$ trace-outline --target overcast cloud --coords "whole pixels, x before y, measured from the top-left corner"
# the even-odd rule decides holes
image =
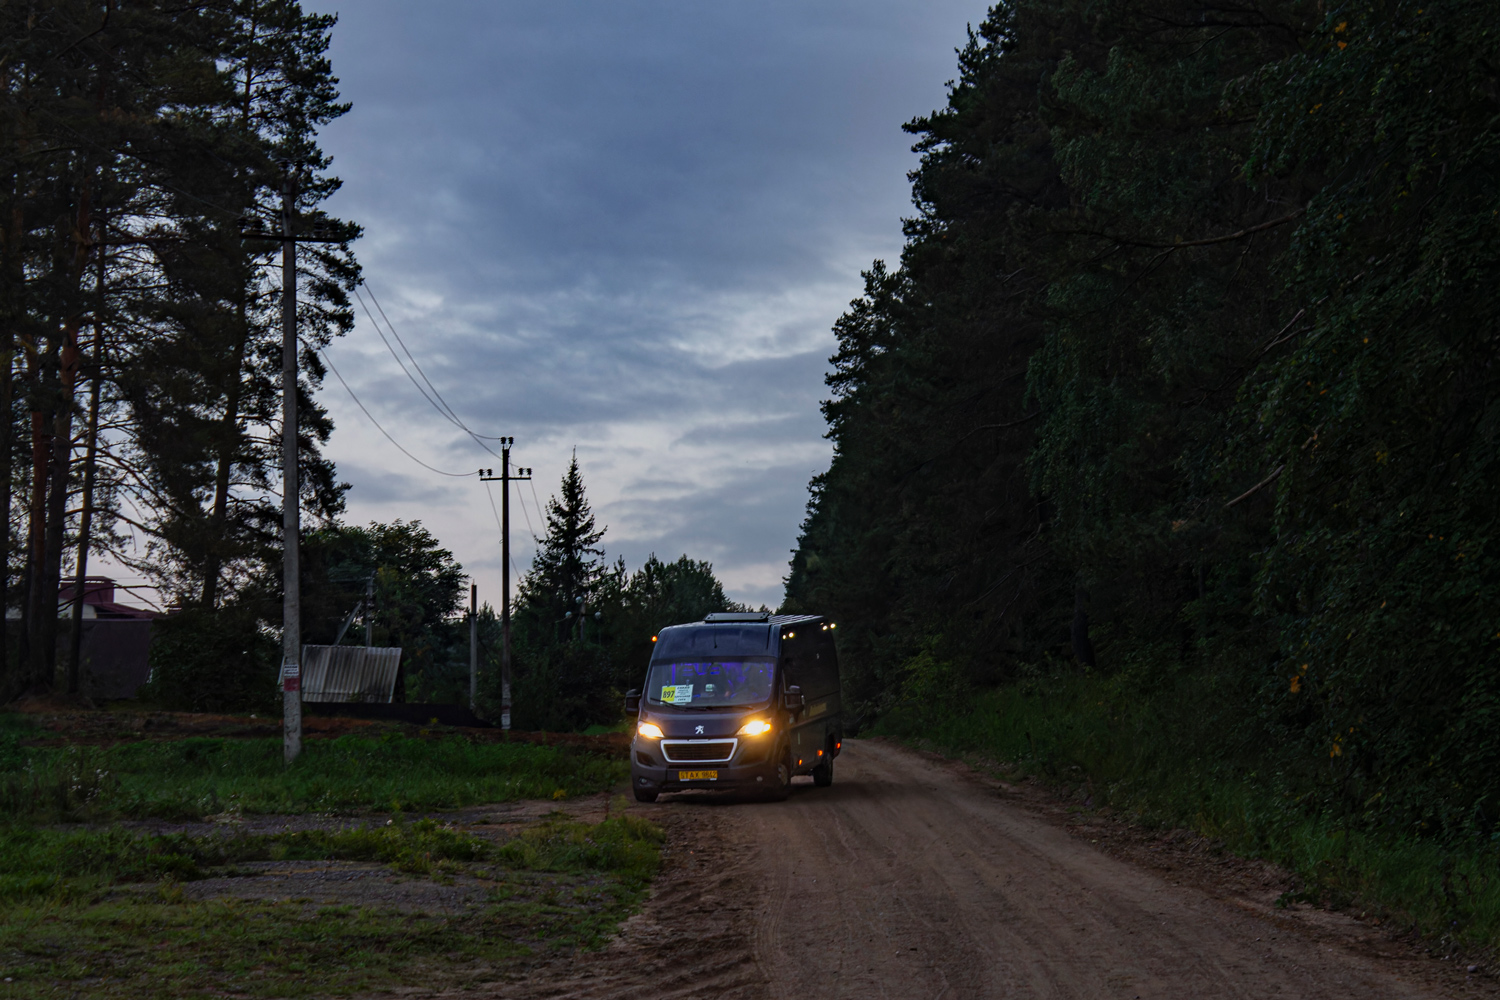
[[[344,185],[330,209],[366,227],[356,249],[373,292],[429,376],[468,425],[482,434],[516,436],[515,463],[536,468],[535,496],[545,503],[575,447],[609,552],[635,569],[648,553],[708,559],[735,599],[776,606],[804,508],[808,478],[826,467],[830,451],[819,412],[834,320],[861,290],[860,270],[900,253],[900,217],[910,212],[907,172],[916,164],[900,124],[943,104],[966,26],[984,17],[983,2],[580,2],[361,2],[310,6],[339,13],[331,57],[352,111],[322,136]],[[393,449],[331,376],[321,396],[338,423],[329,450],[350,490],[350,521],[421,519],[476,577],[482,598],[499,602],[499,536],[483,485],[432,474]],[[329,357],[385,429],[428,464],[455,472],[499,465],[422,400],[361,314],[357,330],[331,348]],[[513,559],[525,572],[539,515],[531,490],[520,486],[523,506],[513,506]]]

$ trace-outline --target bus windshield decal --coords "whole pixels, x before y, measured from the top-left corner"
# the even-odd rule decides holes
[[[682,684],[676,685],[670,684],[662,687],[660,700],[665,704],[687,704],[692,701],[694,684]]]

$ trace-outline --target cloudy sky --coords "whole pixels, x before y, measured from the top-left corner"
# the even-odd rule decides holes
[[[612,558],[622,554],[632,570],[650,553],[710,560],[733,598],[776,606],[804,508],[807,482],[830,458],[818,406],[833,342],[829,327],[861,288],[860,270],[900,253],[900,218],[911,211],[906,173],[916,163],[900,124],[942,104],[966,26],[985,15],[981,0],[852,0],[613,2],[312,1],[310,7],[339,13],[331,57],[352,111],[322,135],[344,185],[330,209],[366,227],[357,249],[371,291],[433,384],[474,432],[516,437],[515,463],[536,469],[535,494],[523,484],[512,510],[513,562],[523,572],[531,563],[531,532],[575,449]],[[338,424],[329,449],[348,483],[350,521],[421,519],[476,577],[482,598],[499,603],[499,536],[484,484],[433,473],[393,448],[332,376],[321,395]],[[423,400],[362,314],[358,328],[329,351],[331,361],[385,430],[424,463],[449,473],[500,464]]]

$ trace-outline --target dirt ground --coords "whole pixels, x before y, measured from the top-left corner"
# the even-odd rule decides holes
[[[1415,943],[1348,916],[1301,906],[1278,910],[1273,902],[1291,884],[1282,871],[1222,855],[1191,835],[1150,835],[1087,813],[1071,812],[1044,791],[983,779],[963,766],[877,741],[846,742],[833,788],[799,784],[786,803],[745,802],[706,792],[672,796],[638,810],[663,824],[670,833],[665,864],[648,904],[604,951],[557,960],[464,995],[526,1000],[545,998],[989,998],[993,997],[1162,998],[1410,998],[1496,996],[1497,984],[1486,968],[1432,957]]]

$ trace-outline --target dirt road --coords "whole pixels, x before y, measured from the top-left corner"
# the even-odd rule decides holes
[[[1450,975],[1353,920],[1319,912],[1288,913],[1269,906],[1281,888],[1250,876],[1236,893],[1212,889],[1110,854],[1025,801],[949,765],[885,743],[849,741],[830,789],[799,785],[786,803],[752,803],[699,794],[672,797],[644,810],[670,829],[669,857],[651,902],[608,951],[558,964],[495,990],[500,997],[754,997],[803,998],[1180,997],[1402,998],[1485,994],[1493,981],[1483,976]]]

